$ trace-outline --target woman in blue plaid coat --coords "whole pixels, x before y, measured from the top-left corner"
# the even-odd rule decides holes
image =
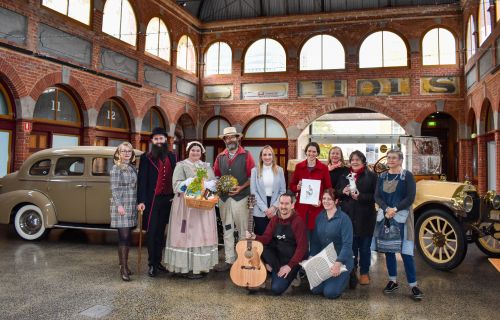
[[[110,208],[111,220],[110,227],[118,229],[119,243],[118,251],[119,257],[121,279],[129,282],[131,273],[128,267],[128,256],[132,229],[137,225],[137,211],[136,207],[137,203],[136,195],[137,177],[137,171],[135,167],[135,154],[132,145],[128,142],[123,142],[118,146],[114,156],[114,160],[115,164],[111,170],[111,191],[112,195]]]

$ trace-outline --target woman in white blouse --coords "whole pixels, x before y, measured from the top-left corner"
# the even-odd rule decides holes
[[[286,187],[284,174],[284,170],[276,164],[276,158],[272,147],[267,145],[262,148],[260,153],[259,160],[256,167],[251,170],[251,181],[250,185],[251,193],[256,196],[256,205],[253,210],[253,214],[255,226],[254,233],[261,236],[264,232],[270,219],[275,215],[278,208],[279,200],[279,196],[286,192]]]

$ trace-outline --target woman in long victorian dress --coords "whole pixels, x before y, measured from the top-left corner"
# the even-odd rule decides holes
[[[201,157],[205,150],[202,144],[197,141],[189,142],[186,149],[189,158],[177,163],[174,171],[172,180],[175,196],[172,204],[165,251],[165,263],[168,270],[186,276],[191,279],[203,278],[218,262],[218,244],[216,218],[215,209],[207,210],[197,209],[186,206],[184,197],[186,188],[194,179],[198,167],[206,168],[208,177],[205,183],[205,188],[213,189],[215,185],[215,177],[212,169],[208,163],[202,161]]]

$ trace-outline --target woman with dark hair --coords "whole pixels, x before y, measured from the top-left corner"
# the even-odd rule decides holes
[[[328,169],[330,173],[330,177],[332,186],[335,189],[337,184],[341,177],[347,175],[349,170],[345,165],[343,153],[341,148],[337,146],[330,148],[328,155]]]
[[[337,260],[330,269],[332,277],[324,281],[318,286],[312,289],[313,294],[321,294],[330,299],[335,299],[339,297],[347,286],[349,279],[349,274],[353,268],[353,258],[352,245],[353,233],[352,224],[348,216],[337,206],[338,200],[336,191],[333,189],[325,189],[322,196],[322,202],[324,209],[317,217],[315,226],[310,243],[310,257],[319,253],[331,243],[333,243],[337,256]],[[341,265],[345,265],[347,272],[341,272]]]
[[[110,208],[111,220],[110,228],[117,228],[119,240],[119,245],[118,249],[121,277],[123,281],[130,281],[130,276],[132,273],[128,267],[128,256],[131,238],[132,229],[137,225],[137,213],[136,204],[137,171],[135,167],[135,154],[132,145],[128,142],[123,142],[117,148],[114,155],[114,165],[110,171],[111,181],[111,193],[112,195]]]
[[[390,150],[387,154],[387,165],[390,169],[386,172],[382,173],[378,179],[375,195],[375,199],[380,208],[377,220],[381,222],[384,218],[389,219],[394,219],[398,224],[400,229],[402,242],[401,255],[404,264],[407,280],[410,287],[414,299],[419,300],[423,298],[424,294],[417,286],[416,269],[413,256],[414,246],[414,237],[412,205],[414,201],[416,193],[416,183],[412,173],[402,168],[403,156],[402,152],[398,150]],[[385,253],[386,259],[386,263],[389,277],[389,281],[384,289],[384,293],[391,294],[399,288],[397,281],[397,266],[395,253]],[[378,230],[373,234],[377,235]]]
[[[186,151],[189,158],[177,163],[173,174],[172,183],[175,196],[172,204],[165,251],[165,263],[168,270],[186,276],[190,279],[196,279],[204,277],[218,262],[218,244],[216,218],[215,209],[205,210],[188,207],[185,203],[184,194],[187,188],[194,179],[198,168],[203,168],[207,170],[208,179],[203,187],[213,190],[215,186],[215,175],[209,164],[200,160],[205,149],[199,141],[192,141],[187,144]]]
[[[272,147],[267,145],[262,148],[260,153],[258,162],[256,167],[251,170],[251,179],[250,186],[251,194],[255,195],[256,199],[256,205],[253,210],[254,224],[255,224],[254,231],[258,236],[263,234],[270,220],[276,213],[279,207],[279,195],[286,193],[286,186],[283,168],[277,165],[275,155]]]
[[[322,210],[319,198],[317,205],[306,204],[300,203],[300,192],[303,179],[321,180],[320,189],[320,195],[323,194],[323,190],[332,187],[330,177],[327,166],[320,162],[317,158],[320,153],[320,148],[317,142],[311,142],[305,147],[306,160],[299,162],[296,166],[290,182],[290,188],[292,192],[297,193],[297,202],[295,206],[295,209],[298,215],[304,220],[310,232],[314,229],[315,221],[317,216]]]
[[[365,154],[357,150],[350,154],[349,158],[350,166],[349,174],[345,176],[341,177],[337,186],[337,191],[342,195],[341,204],[342,210],[348,214],[351,219],[353,226],[353,244],[352,248],[354,255],[354,268],[351,274],[350,285],[353,289],[356,285],[357,269],[359,264],[360,269],[359,284],[366,285],[370,284],[369,273],[371,254],[370,247],[376,220],[376,216],[374,195],[378,176],[367,167]]]

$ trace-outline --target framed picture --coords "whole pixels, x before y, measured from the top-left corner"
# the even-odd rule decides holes
[[[320,194],[321,180],[311,179],[302,179],[301,189],[300,196],[300,203],[303,204],[318,205],[319,201]]]

